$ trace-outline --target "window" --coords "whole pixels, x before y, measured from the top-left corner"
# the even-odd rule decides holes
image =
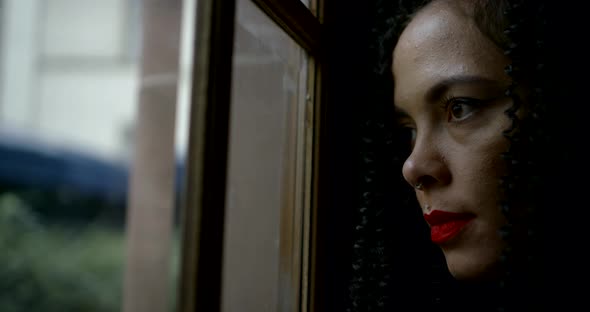
[[[291,310],[293,302],[298,296],[298,286],[290,285],[299,281],[295,278],[293,270],[301,270],[301,248],[295,248],[302,240],[304,206],[307,199],[305,157],[305,139],[307,102],[307,55],[303,49],[250,1],[238,0],[234,44],[227,184],[226,193],[226,222],[223,277],[223,311],[274,311],[281,305],[286,305],[279,310]],[[257,287],[245,288],[253,280],[257,280]],[[296,289],[296,293],[284,294],[285,289]]]
[[[226,1],[204,0],[46,0],[0,0],[0,251],[0,310],[29,311],[73,310],[78,311],[313,311],[314,230],[320,107],[320,56],[321,0],[246,0]]]
[[[2,2],[2,17],[0,63],[0,239],[0,310],[23,311],[73,310],[78,311],[170,311],[176,307],[176,287],[179,268],[179,241],[178,198],[185,157],[187,116],[190,63],[183,60],[190,45],[190,32],[194,24],[187,12],[194,12],[194,1],[78,0],[7,0]]]
[[[314,58],[319,54],[319,20],[299,1],[261,1],[239,0],[234,4],[206,1],[199,2],[194,86],[193,91],[193,107],[201,108],[192,114],[187,187],[186,209],[181,301],[185,311],[307,311],[310,305],[311,249],[311,221],[313,197],[313,155],[317,141],[317,104],[316,100],[318,68]]]

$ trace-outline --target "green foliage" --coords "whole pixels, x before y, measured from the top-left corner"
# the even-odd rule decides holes
[[[123,232],[98,226],[87,226],[78,229],[43,225],[30,208],[16,196],[4,193],[0,198],[0,312],[28,312],[32,311],[47,312],[94,312],[119,311],[121,305],[124,256]]]

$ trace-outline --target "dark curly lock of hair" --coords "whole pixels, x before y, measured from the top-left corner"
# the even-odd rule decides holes
[[[349,287],[349,311],[387,311],[398,306],[408,306],[413,311],[471,311],[473,302],[487,303],[490,311],[539,311],[541,301],[533,296],[541,290],[543,279],[541,264],[541,219],[550,202],[540,195],[548,187],[546,182],[552,179],[553,173],[545,169],[559,158],[551,149],[556,139],[546,116],[551,113],[545,91],[551,88],[550,75],[546,70],[546,9],[543,1],[498,1],[490,0],[474,1],[474,19],[481,32],[502,49],[512,62],[504,70],[514,81],[506,91],[515,104],[505,112],[512,125],[502,133],[510,143],[508,151],[500,155],[506,162],[508,174],[498,182],[505,196],[499,200],[498,206],[509,221],[500,233],[508,244],[500,260],[505,270],[497,283],[475,287],[461,284],[450,276],[440,250],[429,242],[429,231],[421,218],[413,190],[408,187],[401,174],[401,168],[409,151],[399,149],[397,132],[390,119],[393,115],[393,79],[391,73],[392,51],[401,32],[415,13],[431,1],[377,0],[373,18],[371,54],[373,58],[372,91],[361,129],[362,133],[360,206],[355,216],[357,221],[354,231],[352,277]],[[533,92],[526,102],[513,91],[523,82]],[[521,120],[516,113],[521,108],[528,112]],[[393,206],[396,212],[395,218],[389,215]]]

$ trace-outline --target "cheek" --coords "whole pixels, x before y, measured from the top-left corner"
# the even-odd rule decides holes
[[[501,155],[508,151],[510,144],[509,140],[503,135],[503,131],[510,127],[511,122],[507,117],[503,115],[497,115],[493,122],[491,122],[484,127],[474,130],[464,143],[463,147],[465,153],[470,159],[474,167],[479,168],[481,178],[492,177],[498,178],[504,174],[506,166],[504,161]]]
[[[461,202],[467,210],[477,214],[481,223],[484,227],[477,227],[487,234],[481,234],[485,237],[496,231],[498,226],[504,221],[503,216],[498,205],[503,193],[500,180],[505,174],[505,162],[500,156],[504,149],[505,144],[497,144],[485,146],[479,146],[463,153],[462,162],[455,164],[454,181],[454,185],[452,186]]]
[[[506,173],[506,165],[501,155],[508,150],[509,144],[508,140],[502,136],[500,129],[493,132],[479,136],[468,144],[462,145],[456,148],[453,152],[455,160],[452,164],[452,173],[456,183],[460,184],[466,190],[470,189],[475,193],[490,193],[487,197],[493,194],[498,194],[500,178]]]
[[[485,168],[496,171],[505,168],[505,162],[501,155],[507,151],[510,144],[509,140],[502,135],[502,132],[505,127],[499,127],[488,132],[486,136],[481,137],[478,143],[473,150],[474,158]]]

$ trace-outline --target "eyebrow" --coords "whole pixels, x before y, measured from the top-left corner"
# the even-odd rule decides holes
[[[410,118],[409,114],[404,110],[394,105],[394,119],[398,121],[405,118]]]
[[[440,81],[430,88],[427,92],[425,96],[426,101],[430,102],[434,102],[441,98],[451,87],[455,85],[474,84],[485,84],[498,87],[500,85],[498,81],[487,78],[480,76],[465,75],[467,76],[460,75],[462,76],[454,76],[446,78]]]

